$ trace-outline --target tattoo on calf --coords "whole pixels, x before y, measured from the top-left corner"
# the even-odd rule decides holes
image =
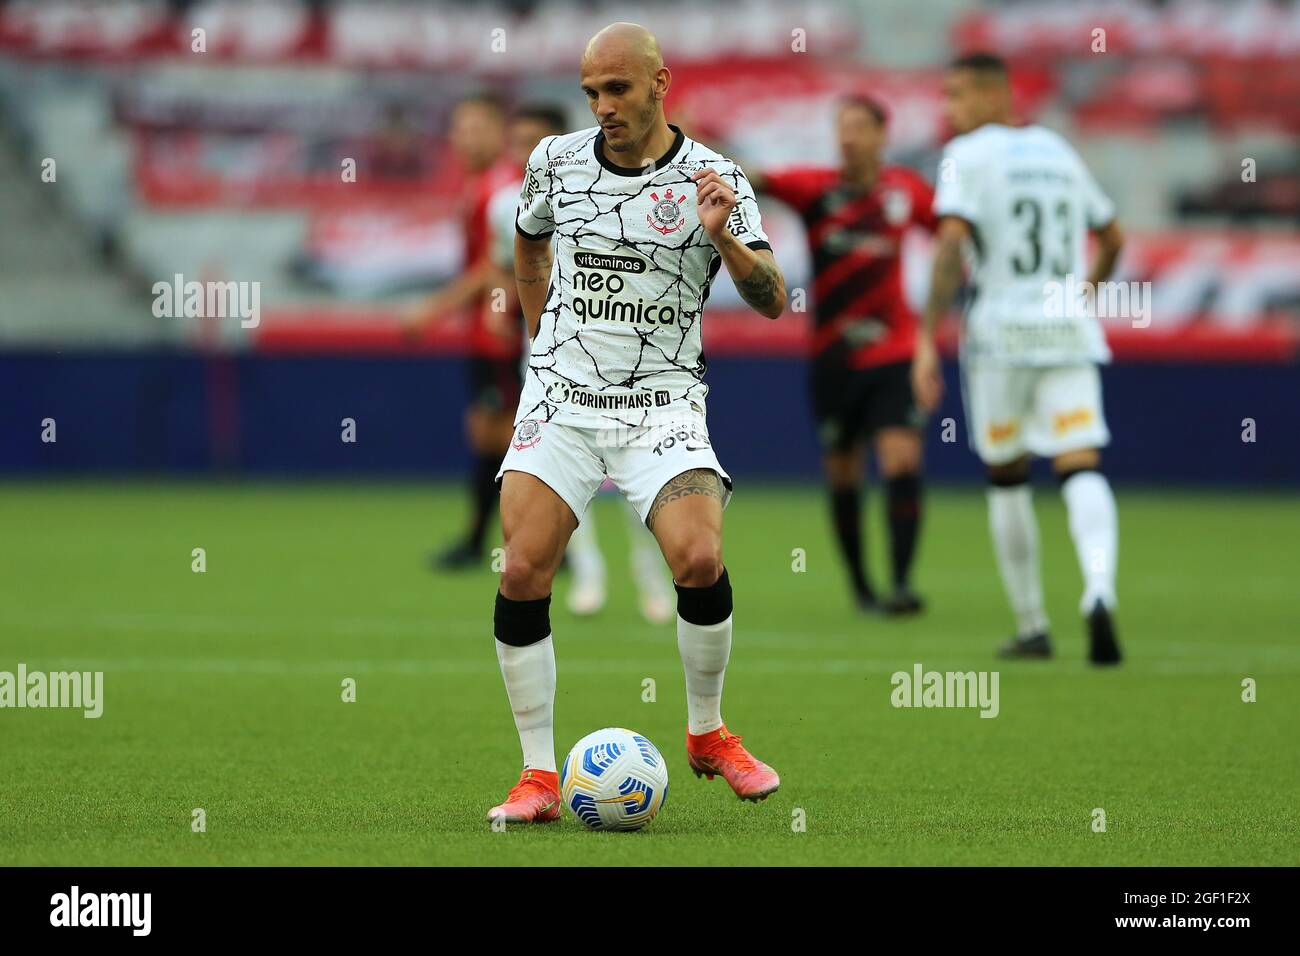
[[[646,523],[647,527],[652,528],[661,508],[670,502],[693,495],[706,495],[722,500],[724,491],[723,484],[718,474],[710,469],[693,469],[678,475],[667,482],[657,495],[651,507]]]

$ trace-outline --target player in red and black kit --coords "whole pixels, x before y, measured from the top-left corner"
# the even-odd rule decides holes
[[[904,297],[900,247],[909,228],[936,229],[930,185],[910,169],[882,165],[881,154],[886,138],[887,113],[873,98],[851,95],[838,104],[836,120],[841,162],[840,168],[802,168],[749,176],[756,190],[788,203],[803,219],[813,259],[815,328],[810,355],[811,398],[831,496],[834,526],[859,606],[865,611],[901,614],[920,611],[923,603],[910,588],[909,577],[920,525],[923,416],[913,398],[909,376],[916,335],[916,318]],[[893,576],[891,595],[878,599],[866,571],[860,513],[864,450],[870,439],[886,489]]]
[[[504,152],[506,116],[502,103],[488,93],[465,98],[452,110],[450,140],[467,172],[462,219],[465,242],[465,268],[461,275],[438,290],[404,316],[408,331],[413,332],[456,313],[468,311],[472,318],[468,365],[470,396],[464,424],[474,457],[471,472],[471,519],[465,537],[434,558],[435,566],[449,570],[477,566],[485,557],[484,539],[498,500],[495,476],[513,432],[513,418],[522,386],[520,337],[515,325],[494,326],[485,319],[485,306],[494,274],[489,255],[488,203],[497,189],[518,178],[518,172]]]

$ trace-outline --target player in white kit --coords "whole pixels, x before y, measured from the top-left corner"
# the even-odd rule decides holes
[[[722,555],[722,514],[733,484],[713,451],[707,427],[701,319],[712,278],[725,266],[747,304],[773,320],[785,309],[785,284],[763,232],[752,188],[736,164],[694,141],[666,121],[663,106],[671,81],[654,36],[636,24],[615,23],[592,37],[581,61],[581,85],[598,126],[544,139],[530,157],[519,199],[514,273],[531,338],[529,367],[510,447],[501,468],[501,515],[506,554],[495,610],[496,648],[523,752],[524,772],[503,803],[489,810],[489,819],[543,823],[561,814],[553,736],[555,661],[549,618],[551,583],[566,543],[602,481],[611,477],[654,535],[673,575],[677,593],[677,636],[687,684],[687,761],[697,775],[721,775],[742,799],[762,800],[780,785],[776,771],[754,758],[724,724],[719,706],[732,637],[732,592]]]
[[[1097,366],[1111,357],[1090,301],[1070,295],[1074,289],[1093,290],[1111,274],[1123,242],[1114,208],[1071,146],[1058,134],[1040,126],[1011,126],[1011,91],[1005,63],[990,54],[972,54],[954,61],[944,81],[949,120],[960,135],[949,141],[940,164],[934,207],[940,222],[931,287],[913,367],[914,391],[924,408],[936,408],[944,388],[932,334],[936,321],[949,309],[962,282],[964,256],[970,269],[970,295],[963,315],[960,363],[967,425],[972,446],[987,467],[990,526],[1000,572],[1017,621],[1017,634],[999,650],[1003,656],[1046,658],[1052,653],[1039,573],[1038,533],[1029,484],[1030,455],[1050,458],[1068,510],[1070,529],[1085,583],[1080,608],[1087,622],[1092,663],[1113,665],[1121,660],[1113,617],[1116,604],[1117,518],[1113,493],[1100,468],[1100,449],[1109,442]],[[1084,272],[1088,232],[1097,237],[1098,251],[1090,272]]]
[[[547,104],[527,104],[512,113],[507,136],[507,151],[512,161],[518,163],[519,177],[493,193],[488,205],[490,275],[487,287],[495,293],[484,297],[485,325],[500,323],[515,328],[526,338],[521,359],[521,381],[526,378],[529,359],[528,330],[519,310],[513,274],[516,225],[520,189],[530,155],[543,137],[563,134],[568,128],[563,108]],[[629,564],[643,616],[651,623],[666,623],[676,617],[672,594],[655,541],[627,499],[620,501],[629,529]],[[577,616],[597,614],[606,604],[607,565],[598,539],[593,509],[589,508],[568,542],[566,553],[573,580],[567,596],[568,609]],[[619,493],[607,478],[600,493]],[[500,330],[503,336],[513,331],[509,328]]]

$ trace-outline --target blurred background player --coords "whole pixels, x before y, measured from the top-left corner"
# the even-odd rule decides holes
[[[1084,273],[1087,231],[1095,233],[1099,249],[1087,279],[1093,289],[1111,274],[1123,243],[1113,204],[1103,193],[1076,152],[1060,135],[1039,125],[1013,126],[1011,92],[1006,64],[994,55],[975,53],[955,59],[944,82],[949,121],[958,134],[944,150],[934,208],[940,220],[931,287],[913,369],[916,394],[927,411],[936,407],[943,389],[932,333],[936,320],[948,310],[962,281],[962,253],[971,255],[973,294],[966,305],[960,360],[971,445],[987,467],[989,519],[997,562],[1017,620],[1018,632],[1000,651],[1003,656],[1047,658],[1052,654],[1039,571],[1038,531],[1029,482],[1031,454],[1050,458],[1062,491],[1084,583],[1081,611],[1086,617],[1092,663],[1113,664],[1121,660],[1111,615],[1116,605],[1117,515],[1112,489],[1100,469],[1100,450],[1110,439],[1103,411],[1098,365],[1111,359],[1106,340],[1088,302],[1066,300],[1059,316],[1046,307],[1053,290],[1076,287]]]
[[[598,491],[598,496],[621,498],[619,506],[626,520],[630,551],[630,569],[638,594],[638,604],[643,617],[651,624],[662,624],[673,620],[675,611],[668,579],[662,568],[662,558],[657,545],[632,506],[611,481],[607,478]],[[581,616],[596,614],[604,608],[607,596],[607,575],[606,562],[599,543],[594,508],[589,506],[567,544],[566,555],[572,580],[565,602],[571,613]]]
[[[458,101],[451,114],[450,146],[465,168],[467,184],[463,194],[464,271],[406,314],[407,331],[414,334],[429,325],[468,311],[472,318],[467,369],[471,394],[464,421],[473,456],[470,475],[471,519],[463,538],[432,558],[435,568],[459,569],[479,566],[483,559],[485,537],[498,503],[494,476],[509,441],[522,382],[519,367],[521,345],[517,327],[508,317],[514,312],[492,312],[492,265],[488,251],[488,203],[500,187],[518,180],[518,171],[505,155],[506,112],[498,98],[482,92]]]
[[[905,297],[902,278],[902,248],[905,235],[912,226],[933,231],[932,190],[922,177],[906,167],[883,165],[881,155],[886,139],[887,113],[881,104],[869,96],[851,95],[837,103],[836,132],[841,161],[839,168],[812,167],[751,174],[755,189],[786,202],[801,216],[812,256],[814,313],[809,381],[813,411],[830,497],[834,530],[859,608],[896,614],[917,613],[923,603],[909,586],[920,523],[923,416],[913,399],[909,373],[916,334],[916,318]],[[868,574],[860,505],[864,480],[864,450],[870,440],[885,487],[893,591],[881,602]]]
[[[488,217],[491,234],[483,324],[499,334],[522,333],[525,343],[521,358],[520,378],[526,373],[529,333],[519,305],[514,276],[514,254],[515,224],[520,191],[529,155],[544,137],[565,133],[568,123],[562,106],[538,103],[523,106],[512,115],[507,133],[507,149],[517,177],[499,188],[490,199]],[[588,507],[567,545],[566,556],[572,579],[565,603],[573,614],[583,616],[599,613],[605,606],[607,595],[607,565],[600,547],[594,508]],[[666,623],[674,617],[673,601],[656,543],[627,500],[620,501],[621,508],[627,520],[630,549],[630,565],[643,616],[651,623]],[[617,488],[607,478],[600,488],[602,494],[617,494]]]

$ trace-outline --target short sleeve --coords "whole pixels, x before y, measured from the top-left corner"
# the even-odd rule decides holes
[[[547,237],[554,231],[554,218],[549,199],[548,147],[556,137],[545,137],[535,148],[529,158],[519,196],[516,219],[516,230],[527,239],[535,240]]]
[[[940,162],[932,209],[936,217],[955,216],[977,225],[980,211],[977,162],[970,150],[963,150],[954,142],[950,142],[944,149]]]
[[[761,218],[752,184],[737,166],[731,175],[723,177],[732,181],[737,200],[726,225],[735,237],[749,248],[771,250],[771,245],[762,227]]]

